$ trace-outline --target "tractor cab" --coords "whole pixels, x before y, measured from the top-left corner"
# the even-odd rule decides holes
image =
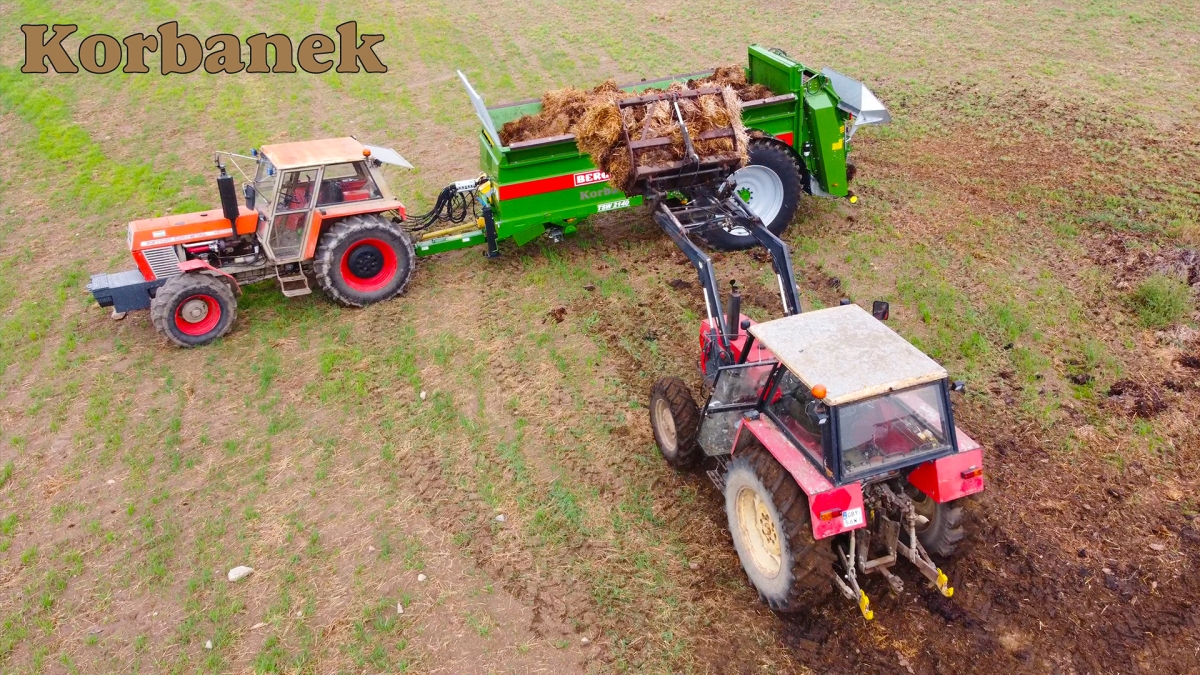
[[[379,169],[384,162],[412,169],[406,160],[393,150],[364,145],[351,137],[267,145],[256,151],[257,166],[253,182],[243,186],[247,205],[260,215],[259,239],[272,260],[278,264],[306,259],[316,242],[315,234],[322,221],[348,209],[356,210],[375,202],[392,201],[392,195]]]
[[[722,368],[709,407],[731,404],[720,399],[740,394],[750,383],[763,378],[753,408],[772,421],[820,472],[834,484],[883,480],[924,463],[959,452],[948,394],[951,386],[945,369],[856,304],[797,314],[750,326],[749,331],[776,366],[760,362]],[[698,441],[705,443],[704,427],[721,423],[706,417]]]

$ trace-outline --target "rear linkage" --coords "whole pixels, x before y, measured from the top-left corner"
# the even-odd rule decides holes
[[[848,550],[838,542],[833,547],[843,570],[840,574],[835,571],[832,575],[836,586],[846,598],[856,602],[865,619],[872,620],[874,616],[869,598],[857,583],[857,574],[880,573],[897,595],[903,591],[903,581],[887,569],[898,561],[897,552],[911,562],[944,597],[952,597],[954,592],[946,575],[933,562],[916,535],[916,525],[926,522],[925,517],[917,514],[912,500],[908,495],[895,492],[885,483],[876,483],[864,487],[863,495],[864,505],[868,510],[871,525],[868,529],[850,531],[847,536]],[[886,552],[879,557],[868,560],[873,543]],[[902,527],[911,546],[899,540]]]

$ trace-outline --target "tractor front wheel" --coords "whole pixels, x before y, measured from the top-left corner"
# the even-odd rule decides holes
[[[336,223],[320,237],[314,260],[314,270],[320,287],[331,299],[345,306],[358,307],[389,299],[403,293],[411,279],[415,268],[415,252],[413,243],[407,232],[377,214],[350,217]]]
[[[193,347],[210,343],[228,332],[236,317],[236,298],[228,283],[203,273],[186,273],[170,279],[160,287],[151,302],[151,320],[157,331],[177,346]]]
[[[926,521],[922,524],[918,524],[915,529],[918,540],[927,551],[943,558],[948,558],[954,555],[958,545],[964,537],[964,525],[965,513],[963,507],[954,502],[938,503],[931,497],[913,487],[907,491],[913,502],[916,513]],[[904,540],[908,540],[907,532],[902,530],[901,536]]]
[[[751,582],[772,609],[782,612],[796,611],[829,591],[833,554],[828,542],[815,540],[811,530],[808,499],[792,477],[762,446],[752,446],[737,454],[727,468],[724,491],[729,530],[742,565]]]
[[[695,440],[700,421],[699,410],[686,384],[677,377],[661,378],[652,388],[650,398],[650,419],[654,437],[661,454],[669,465],[677,469],[687,469],[694,465],[701,454]]]

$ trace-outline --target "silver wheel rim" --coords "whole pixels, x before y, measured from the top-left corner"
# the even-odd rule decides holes
[[[784,199],[784,190],[782,181],[774,171],[762,165],[749,165],[735,172],[732,177],[736,185],[735,192],[742,196],[750,211],[762,221],[764,225],[770,225],[778,215],[782,207]],[[729,233],[738,236],[750,236],[749,230],[743,227],[728,228]]]
[[[670,407],[665,399],[661,398],[655,402],[654,413],[655,424],[659,433],[659,437],[664,453],[674,454],[677,446],[676,437],[676,429]]]
[[[208,305],[205,301],[198,299],[193,299],[186,302],[180,310],[180,315],[189,323],[198,323],[207,317],[208,311]]]
[[[750,561],[759,572],[769,578],[774,578],[780,573],[782,563],[779,527],[762,498],[755,489],[742,486],[735,497],[735,512],[739,529]]]

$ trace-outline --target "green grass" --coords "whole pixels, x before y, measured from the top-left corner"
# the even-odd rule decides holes
[[[1160,273],[1154,273],[1144,280],[1130,296],[1130,302],[1144,327],[1151,328],[1164,328],[1185,318],[1193,308],[1193,295],[1190,287],[1182,279]]]

